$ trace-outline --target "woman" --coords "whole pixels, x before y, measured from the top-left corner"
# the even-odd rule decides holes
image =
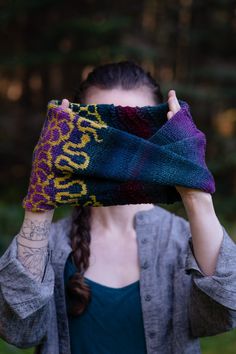
[[[188,217],[188,221],[156,205],[151,204],[121,205],[102,207],[74,207],[72,215],[52,224],[53,212],[34,213],[26,211],[22,227],[0,259],[0,333],[2,338],[20,348],[36,346],[36,353],[45,354],[177,354],[200,353],[198,337],[213,335],[236,327],[236,246],[220,223],[215,213],[211,195],[201,191],[177,186]],[[80,86],[74,101],[87,104],[102,103],[133,106],[156,105],[164,101],[159,86],[152,77],[136,64],[125,61],[119,63],[103,65],[94,69]],[[174,90],[170,90],[168,96],[168,120],[180,109]],[[68,100],[63,99],[62,108],[68,108]]]

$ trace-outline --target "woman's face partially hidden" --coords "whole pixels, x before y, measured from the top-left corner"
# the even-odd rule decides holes
[[[121,88],[108,89],[101,89],[97,87],[90,87],[86,93],[86,96],[84,104],[110,104],[133,107],[138,106],[140,107],[149,105],[150,106],[157,105],[154,99],[153,95],[151,91],[147,86],[145,86],[131,90],[125,90]]]

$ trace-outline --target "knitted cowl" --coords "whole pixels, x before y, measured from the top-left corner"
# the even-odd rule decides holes
[[[23,201],[23,208],[32,211],[43,211],[53,209],[65,204],[73,205],[81,205],[102,206],[147,203],[165,203],[169,204],[182,200],[174,185],[179,185],[191,188],[196,188],[212,194],[215,190],[214,179],[205,162],[205,153],[206,141],[205,134],[197,128],[191,116],[188,103],[178,99],[181,109],[169,120],[167,119],[168,103],[164,103],[154,106],[133,107],[108,104],[83,104],[69,103],[70,109],[61,109],[61,100],[51,100],[48,104],[46,118],[38,142],[34,148],[32,160],[32,168],[28,192]]]

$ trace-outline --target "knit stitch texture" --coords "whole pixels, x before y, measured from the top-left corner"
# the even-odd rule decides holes
[[[23,208],[32,211],[43,211],[53,209],[64,204],[100,206],[146,203],[163,203],[170,204],[182,199],[175,188],[175,184],[191,188],[196,188],[209,193],[214,193],[215,189],[214,179],[205,162],[206,135],[198,129],[193,121],[188,103],[178,99],[181,109],[169,120],[167,119],[168,103],[164,103],[154,106],[133,107],[108,104],[84,104],[70,103],[70,109],[61,109],[61,100],[51,100],[48,104],[46,118],[38,141],[33,152],[31,176],[28,191],[23,201]]]

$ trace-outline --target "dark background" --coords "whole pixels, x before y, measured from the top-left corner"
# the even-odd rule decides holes
[[[1,163],[0,186],[1,199],[0,204],[0,251],[3,252],[10,240],[20,228],[24,211],[21,206],[21,202],[26,192],[30,175],[32,150],[37,141],[45,116],[47,102],[52,99],[65,97],[72,101],[74,90],[91,69],[98,64],[129,59],[133,60],[152,73],[160,84],[166,100],[169,89],[176,89],[177,97],[190,103],[192,115],[198,127],[205,132],[207,139],[206,161],[216,180],[216,191],[213,197],[215,208],[220,221],[228,228],[232,237],[236,237],[236,47],[236,0],[178,0],[128,0],[111,1],[99,0],[70,1],[52,0],[17,0],[1,2],[0,9],[1,43],[0,68],[0,153]],[[235,353],[236,343],[235,332],[202,340],[204,353]],[[7,354],[13,352],[11,346],[0,350],[0,354]],[[183,212],[181,203],[170,207],[177,212]],[[66,208],[57,211],[56,218],[66,212]]]

